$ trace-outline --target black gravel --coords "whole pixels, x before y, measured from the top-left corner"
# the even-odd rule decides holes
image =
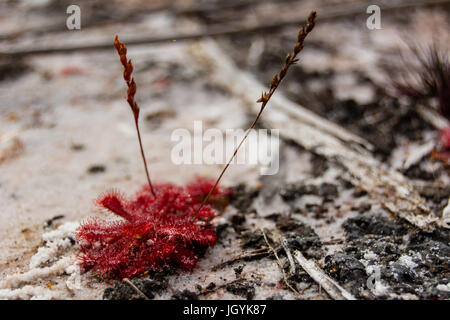
[[[392,219],[378,215],[362,215],[355,218],[347,219],[343,225],[346,232],[346,242],[343,249],[330,255],[325,258],[324,270],[332,277],[359,298],[375,298],[368,289],[367,282],[369,276],[367,267],[377,267],[380,271],[379,279],[386,288],[385,292],[376,298],[399,298],[405,294],[411,294],[420,299],[446,299],[450,297],[449,292],[437,289],[438,284],[447,284],[450,280],[450,230],[438,229],[432,233],[426,233],[405,221],[400,219]],[[371,253],[372,258],[367,258],[366,253]]]

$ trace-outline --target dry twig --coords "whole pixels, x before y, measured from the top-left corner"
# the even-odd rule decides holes
[[[266,234],[264,230],[262,230],[263,235],[266,243],[273,253],[282,272],[283,278],[283,280],[290,290],[300,295],[300,292],[291,286],[288,281],[287,278],[286,274],[284,270],[283,265],[275,249],[271,246],[269,242]]]
[[[288,246],[287,239],[283,237],[280,240],[281,245],[286,253],[287,257],[291,267],[291,271],[290,269],[291,275],[292,275],[296,273],[296,269],[294,261],[290,250]]]
[[[416,111],[423,117],[423,119],[432,125],[437,129],[440,130],[450,127],[450,121],[434,110],[428,107],[426,107],[422,104],[418,104],[416,107]]]
[[[144,293],[127,278],[124,278],[123,281],[129,285],[140,295],[146,300],[150,300]]]
[[[322,288],[328,293],[330,297],[336,300],[356,300],[356,298],[328,276],[317,266],[315,262],[307,260],[300,251],[297,250],[294,254],[295,258],[300,265],[316,283],[318,283],[320,288]]]
[[[271,253],[269,249],[267,248],[262,248],[253,251],[242,254],[237,257],[231,259],[221,263],[217,265],[212,268],[212,271],[216,271],[225,267],[233,264],[240,261],[249,261],[255,259],[264,257],[270,254]]]

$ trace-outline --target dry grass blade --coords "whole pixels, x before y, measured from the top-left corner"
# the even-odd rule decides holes
[[[287,73],[288,69],[298,61],[297,56],[303,48],[303,44],[306,37],[313,29],[315,25],[315,20],[317,16],[317,12],[313,11],[309,15],[306,25],[301,27],[298,34],[296,42],[293,49],[293,53],[290,52],[286,55],[285,62],[280,72],[273,77],[270,82],[270,88],[268,92],[263,92],[261,98],[256,101],[261,104],[260,110],[252,124],[247,130],[244,136],[220,174],[214,185],[199,207],[194,215],[194,218],[207,202],[217,186],[242,145],[245,141],[251,131],[257,123],[270,99]]]

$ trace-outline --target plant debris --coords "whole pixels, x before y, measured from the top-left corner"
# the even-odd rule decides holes
[[[91,165],[87,170],[87,172],[91,174],[95,174],[102,173],[106,171],[106,167],[103,165]]]

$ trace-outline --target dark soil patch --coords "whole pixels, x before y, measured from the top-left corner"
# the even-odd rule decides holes
[[[182,290],[184,291],[178,290],[180,291],[176,291],[174,295],[172,297],[173,300],[198,300],[198,295],[194,292],[187,290]]]
[[[91,165],[87,170],[88,173],[91,174],[95,174],[104,173],[106,171],[106,167],[103,165]]]
[[[132,279],[131,282],[149,298],[152,299],[154,298],[156,294],[163,292],[168,286],[167,275],[168,277],[169,273],[160,272],[140,278]],[[145,298],[140,294],[129,284],[125,282],[117,282],[114,286],[106,289],[103,294],[103,300],[141,300]]]
[[[254,200],[259,194],[259,189],[254,188],[250,188],[244,184],[240,184],[233,188],[233,193],[230,197],[230,204],[234,206],[239,212],[245,213],[249,212],[251,207]]]
[[[31,69],[28,65],[23,58],[17,57],[0,57],[0,81],[7,80],[11,80],[16,78],[31,70]]]
[[[338,193],[338,189],[337,185],[328,183],[324,183],[319,185],[311,185],[300,183],[298,184],[290,184],[283,186],[280,190],[280,195],[282,199],[289,202],[297,199],[304,195],[315,195],[323,197],[325,201],[329,201],[337,197]]]
[[[247,282],[234,282],[227,285],[226,288],[227,291],[235,295],[240,296],[247,299],[247,300],[251,300],[254,298],[255,294],[255,288],[253,283]]]
[[[387,288],[387,295],[391,294],[401,295],[406,293],[415,295],[421,299],[449,299],[449,293],[445,291],[436,289],[439,284],[447,284],[450,279],[450,230],[438,229],[432,233],[426,233],[405,221],[401,219],[391,219],[377,215],[362,215],[355,218],[348,219],[344,222],[343,226],[347,234],[345,246],[342,250],[326,257],[324,268],[329,275],[338,281],[359,298],[365,298],[369,297],[368,293],[367,280],[369,276],[366,266],[374,266],[380,268],[380,280]],[[372,258],[367,258],[366,253],[371,253]]]

